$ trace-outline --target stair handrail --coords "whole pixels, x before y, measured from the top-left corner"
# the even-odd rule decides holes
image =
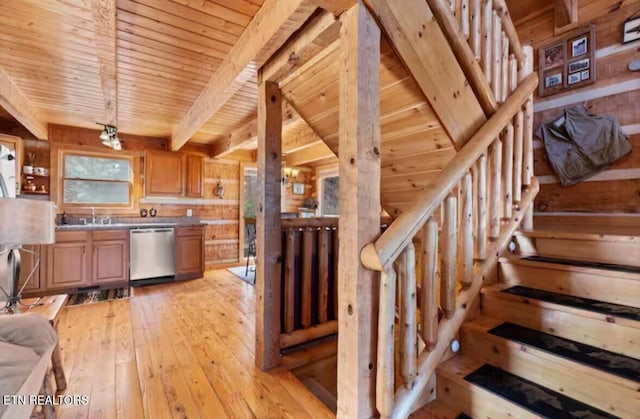
[[[529,99],[537,86],[538,82],[538,75],[533,73],[524,79],[513,93],[506,101],[472,137],[464,147],[447,165],[433,182],[427,186],[413,207],[399,216],[375,242],[364,247],[361,253],[361,263],[369,269],[381,272],[388,272],[392,267],[393,263],[410,243],[449,194],[476,162],[487,150],[507,125],[522,108]]]

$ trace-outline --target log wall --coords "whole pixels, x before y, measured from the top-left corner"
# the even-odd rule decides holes
[[[596,27],[596,51],[597,83],[580,89],[572,90],[535,101],[535,130],[543,122],[552,120],[560,115],[565,108],[583,104],[591,113],[616,116],[629,136],[634,150],[630,155],[617,162],[604,172],[586,182],[562,189],[548,163],[542,143],[538,138],[535,142],[535,173],[540,179],[541,189],[536,201],[536,226],[565,219],[550,215],[558,213],[586,213],[611,214],[612,219],[621,220],[628,217],[622,215],[640,212],[640,108],[637,101],[640,96],[640,75],[627,70],[629,63],[635,59],[640,59],[640,42],[622,45],[622,23],[637,12],[640,2],[622,2],[614,0],[579,0],[579,25],[594,23]],[[546,46],[563,35],[554,36],[554,14],[551,7],[542,13],[538,10],[516,20],[516,25],[522,44],[532,44],[536,50],[534,56],[538,57],[538,48]]]

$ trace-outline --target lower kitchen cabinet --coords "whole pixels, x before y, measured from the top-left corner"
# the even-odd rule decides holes
[[[44,283],[47,291],[51,290],[84,287],[89,285],[90,267],[91,261],[87,241],[71,241],[69,242],[58,242],[47,247],[47,259],[45,279]]]
[[[46,247],[38,245],[25,245],[22,247],[26,250],[20,250],[21,260],[21,267],[19,283],[21,289],[31,274],[31,276],[23,290],[24,295],[40,291],[41,287],[41,276],[40,272],[45,270],[45,258],[43,256],[42,248],[46,249]],[[36,266],[38,259],[41,262]]]
[[[176,279],[192,279],[202,277],[204,272],[204,227],[200,226],[194,227],[180,227],[176,229]]]
[[[92,248],[93,256],[91,285],[99,285],[118,282],[125,283],[129,281],[129,243],[128,230],[108,230],[106,231],[94,231],[92,235]]]

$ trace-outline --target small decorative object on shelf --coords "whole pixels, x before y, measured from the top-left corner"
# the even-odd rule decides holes
[[[315,210],[318,208],[318,201],[313,197],[306,197],[302,204],[302,208],[310,209]]]
[[[143,208],[141,209],[140,210],[140,216],[144,218],[145,217],[147,217],[148,213],[147,209]]]
[[[34,182],[34,178],[31,176],[27,176],[25,179],[25,183],[23,186],[23,190],[26,192],[36,192],[37,188],[36,184]]]
[[[216,187],[214,190],[214,195],[219,198],[222,199],[224,195],[225,191],[224,187],[221,180],[220,179],[217,183]]]
[[[149,211],[150,218],[151,217],[156,217],[157,215],[157,209],[154,207],[152,207]]]

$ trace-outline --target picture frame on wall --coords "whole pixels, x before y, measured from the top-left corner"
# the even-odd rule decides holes
[[[556,40],[552,43],[539,49],[539,96],[542,97],[551,95],[590,84],[596,81],[596,70],[595,53],[596,49],[595,24],[590,24],[567,34],[562,39]]]
[[[623,24],[623,30],[622,43],[625,44],[640,40],[640,15],[629,18]]]
[[[292,188],[292,190],[293,194],[300,195],[304,195],[305,191],[305,184],[303,183],[293,183]]]

